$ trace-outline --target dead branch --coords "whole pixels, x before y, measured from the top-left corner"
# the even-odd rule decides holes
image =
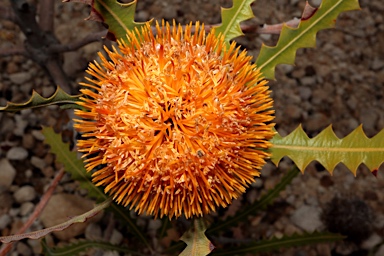
[[[26,36],[25,48],[31,59],[40,65],[45,70],[55,83],[60,85],[62,89],[71,94],[71,87],[68,79],[62,68],[60,61],[60,56],[56,53],[50,53],[46,50],[51,44],[60,44],[53,34],[48,31],[43,31],[40,27],[36,20],[36,10],[35,6],[30,4],[25,0],[12,0],[11,5],[15,14],[15,22]],[[42,18],[45,22],[54,21],[49,18]],[[50,30],[50,26],[44,25],[46,29]]]
[[[23,46],[16,46],[12,48],[2,49],[0,49],[0,57],[5,57],[15,55],[22,55],[28,57],[29,57],[29,55]]]
[[[55,1],[49,0],[41,0],[41,1],[39,5],[39,24],[42,31],[53,33],[54,27],[54,7]]]
[[[299,25],[300,21],[300,19],[296,18],[293,19],[288,21],[284,23],[276,24],[271,25],[265,24],[263,26],[255,28],[250,27],[250,28],[245,27],[243,31],[249,32],[247,31],[254,29],[255,29],[257,33],[262,34],[280,34],[282,28],[284,24],[290,27],[295,28]]]
[[[68,44],[65,45],[61,44],[57,44],[51,45],[48,47],[48,51],[54,53],[60,53],[64,52],[75,51],[84,46],[90,43],[94,42],[101,41],[106,34],[107,32],[105,29],[104,31],[96,32],[88,35],[82,39],[78,41]]]

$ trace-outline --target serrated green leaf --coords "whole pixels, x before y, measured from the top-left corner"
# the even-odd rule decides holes
[[[85,169],[83,161],[77,158],[76,152],[70,151],[68,143],[63,143],[60,135],[54,132],[53,128],[47,127],[43,127],[42,133],[45,137],[45,141],[51,148],[51,152],[56,155],[56,161],[63,164],[66,171],[70,173],[73,179],[79,181],[80,186],[88,190],[88,195],[97,199],[98,200],[107,200],[109,197],[105,194],[101,188],[95,186],[91,181],[91,175]],[[129,215],[129,211],[122,207],[112,203],[109,208],[129,226],[129,230],[134,234],[149,248],[152,248],[143,234],[138,228],[133,221]]]
[[[28,238],[33,239],[38,239],[44,237],[50,233],[56,231],[61,231],[66,229],[70,226],[76,223],[83,223],[88,219],[94,216],[104,209],[109,206],[112,200],[113,199],[109,198],[108,199],[100,204],[95,206],[94,208],[87,212],[83,214],[76,216],[72,217],[67,221],[63,223],[56,225],[55,226],[32,232],[14,235],[0,237],[0,242],[5,243],[7,243],[17,241]]]
[[[50,105],[59,104],[65,104],[68,108],[68,104],[75,104],[80,99],[78,98],[82,95],[70,95],[65,92],[59,87],[58,86],[55,92],[51,97],[45,98],[43,97],[35,91],[32,92],[32,96],[31,97],[27,102],[23,103],[16,103],[8,102],[6,106],[4,107],[0,107],[0,112],[2,111],[15,112],[25,109],[41,107]],[[74,105],[72,106],[76,106],[78,105]]]
[[[114,245],[110,243],[101,241],[89,241],[87,240],[73,243],[63,246],[53,248],[49,248],[44,238],[41,243],[43,251],[43,256],[74,256],[86,251],[90,248],[98,248],[107,251],[115,251],[123,253],[126,253],[130,255],[135,255],[144,256],[144,254],[138,253],[137,250],[132,250],[123,246],[118,245]]]
[[[210,255],[214,256],[223,255],[242,255],[248,253],[258,253],[271,252],[276,251],[283,248],[287,248],[300,246],[304,246],[313,244],[334,242],[339,241],[344,239],[345,237],[341,235],[327,232],[315,232],[313,233],[295,234],[291,236],[285,236],[279,239],[277,238],[273,238],[269,240],[263,240],[248,244],[237,248],[233,248],[217,250],[213,251]]]
[[[376,171],[384,161],[384,129],[379,132],[376,136],[369,138],[366,136],[361,125],[341,140],[334,133],[330,125],[314,138],[309,138],[300,125],[291,133],[285,137],[277,134],[271,139],[272,145],[271,150],[272,154],[271,161],[277,165],[284,156],[287,156],[293,160],[299,169],[303,172],[309,163],[316,160],[321,163],[331,174],[337,164],[342,163],[355,175],[359,165],[363,163],[372,171]]]
[[[121,3],[116,0],[94,0],[93,7],[98,13],[102,18],[104,23],[108,24],[108,38],[117,40],[126,38],[127,31],[130,31],[140,27],[146,24],[145,22],[134,22],[134,16],[136,9],[137,0],[133,0],[132,2],[128,3]]]
[[[291,183],[292,179],[296,177],[299,172],[297,168],[293,168],[292,170],[286,173],[278,184],[274,188],[270,190],[258,200],[249,206],[242,208],[240,212],[236,213],[234,217],[229,217],[225,220],[214,223],[207,231],[206,233],[209,234],[217,233],[219,231],[226,230],[230,227],[235,225],[241,221],[246,221],[249,215],[255,215],[259,211],[265,208],[272,203],[275,198],[280,194],[280,192],[284,190],[287,185]]]
[[[107,196],[103,193],[101,189],[95,186],[91,181],[91,174],[85,171],[83,160],[77,158],[76,152],[70,151],[68,143],[63,142],[60,134],[55,133],[51,127],[43,127],[42,132],[45,138],[45,143],[50,146],[50,151],[56,155],[56,161],[64,165],[66,171],[71,174],[71,177],[75,180],[79,181],[80,186],[88,191],[88,195],[98,201],[102,201],[107,199]]]
[[[194,222],[193,226],[186,232],[183,235],[180,239],[185,242],[187,246],[182,252],[179,256],[201,256],[208,255],[214,248],[213,244],[211,243],[205,235],[205,232],[206,228],[203,219],[199,218],[200,219],[195,219]]]
[[[255,0],[233,0],[233,6],[230,8],[221,8],[221,17],[222,21],[221,25],[215,27],[215,33],[217,36],[221,33],[224,37],[224,41],[228,43],[232,39],[244,35],[242,31],[240,26],[240,22],[254,17],[253,12],[250,6]]]
[[[281,31],[280,37],[276,46],[272,47],[262,45],[260,53],[256,61],[257,67],[261,69],[261,73],[268,79],[275,79],[275,67],[279,64],[289,64],[293,65],[294,63],[296,52],[299,48],[310,47],[316,47],[316,35],[319,30],[333,28],[337,17],[341,13],[347,11],[360,9],[358,0],[323,0],[321,6],[315,11],[311,17],[300,22],[298,28],[292,28],[284,25]]]

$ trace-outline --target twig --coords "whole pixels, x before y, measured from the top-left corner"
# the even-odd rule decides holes
[[[68,44],[64,45],[60,44],[56,44],[49,46],[47,50],[50,52],[55,53],[60,53],[64,52],[75,51],[84,46],[90,43],[98,41],[101,41],[107,33],[106,29],[102,31],[93,33],[88,35],[82,39],[78,41]]]
[[[27,57],[29,57],[29,55],[23,46],[16,46],[12,48],[2,49],[0,49],[0,57],[5,57],[15,55],[23,55]]]
[[[293,19],[288,21],[284,23],[277,24],[271,25],[265,24],[261,27],[256,28],[256,32],[260,34],[280,34],[282,28],[284,24],[285,24],[293,28],[296,28],[299,24],[301,20],[302,19],[296,18]],[[244,28],[244,30],[247,31],[247,28]]]
[[[65,173],[64,168],[62,168],[56,175],[52,182],[50,186],[44,194],[41,199],[39,203],[36,207],[34,211],[30,216],[26,223],[20,228],[16,234],[21,234],[25,232],[33,223],[36,220],[43,210],[51,197],[59,182],[62,178]],[[6,256],[9,251],[11,250],[13,243],[8,243],[10,244],[5,244],[0,250],[0,256]]]
[[[45,41],[44,34],[37,23],[35,18],[36,14],[36,10],[35,6],[31,5],[24,0],[14,0],[10,1],[11,5],[15,14],[15,22],[20,28],[25,35],[27,43],[34,48],[41,48],[44,44]]]
[[[49,74],[50,74],[54,81],[55,85],[59,86],[65,91],[69,93],[72,91],[69,80],[62,67],[62,66],[57,60],[53,59],[48,59],[44,66]]]
[[[54,29],[54,7],[55,1],[49,0],[41,0],[40,4],[39,5],[40,8],[39,13],[39,23],[41,30],[52,33]]]
[[[14,11],[16,17],[15,21],[26,36],[25,49],[29,54],[31,59],[36,62],[47,71],[50,77],[51,77],[55,84],[59,85],[68,93],[72,92],[69,80],[63,70],[60,61],[60,56],[56,53],[49,53],[46,49],[53,44],[59,44],[58,40],[54,36],[51,32],[42,30],[37,22],[35,17],[36,11],[34,6],[30,4],[25,0],[12,0],[11,5]],[[45,25],[46,29],[50,29],[48,25]],[[47,18],[45,22],[49,22],[49,18]]]

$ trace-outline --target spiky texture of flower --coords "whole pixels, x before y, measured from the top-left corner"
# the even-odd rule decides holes
[[[227,50],[222,37],[218,38],[212,32],[206,35],[203,25],[176,26],[162,23],[156,25],[156,36],[148,25],[140,31],[128,32],[127,43],[119,41],[119,50],[107,51],[110,61],[100,54],[101,64],[95,62],[89,66],[88,73],[94,77],[84,84],[87,88],[81,90],[84,96],[79,104],[84,108],[75,112],[82,120],[75,119],[75,128],[82,133],[84,138],[77,143],[79,151],[84,153],[87,171],[91,171],[100,166],[93,174],[93,181],[99,186],[105,186],[105,192],[111,194],[117,202],[135,209],[139,214],[144,212],[157,216],[179,217],[184,214],[186,218],[211,212],[218,206],[225,207],[245,191],[248,184],[252,183],[269,156],[267,150],[270,145],[268,141],[273,135],[273,113],[270,93],[256,66],[250,63],[251,58],[233,42]]]

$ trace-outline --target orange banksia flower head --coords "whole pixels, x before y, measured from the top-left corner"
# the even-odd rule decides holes
[[[105,187],[105,192],[113,196],[114,200],[137,211],[158,216],[178,217],[184,215],[188,218],[214,211],[219,206],[225,207],[235,198],[242,194],[255,177],[269,156],[267,150],[271,144],[267,141],[274,135],[272,101],[269,90],[256,67],[250,63],[251,58],[234,43],[227,49],[222,37],[217,37],[211,32],[206,35],[203,25],[172,26],[164,24],[156,26],[155,34],[149,26],[127,34],[127,42],[119,42],[119,50],[107,51],[110,61],[100,54],[101,63],[95,62],[89,66],[88,73],[93,76],[81,91],[84,95],[79,104],[84,108],[75,112],[82,120],[75,120],[75,128],[84,135],[77,145],[80,152],[84,152],[86,170],[93,171],[93,181],[96,185]]]

